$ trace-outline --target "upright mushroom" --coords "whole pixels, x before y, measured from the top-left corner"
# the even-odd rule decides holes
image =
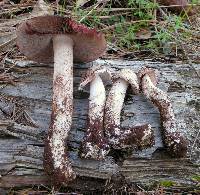
[[[172,156],[178,157],[182,157],[186,156],[188,144],[187,140],[185,138],[180,131],[178,131],[176,122],[173,109],[172,104],[168,95],[158,88],[156,86],[157,81],[156,79],[156,75],[154,70],[149,68],[144,67],[140,70],[138,75],[141,81],[141,89],[144,94],[159,110],[162,124],[163,128],[163,137],[165,146]]]
[[[147,124],[139,126],[122,128],[120,124],[121,112],[124,101],[125,96],[128,86],[131,85],[133,93],[137,94],[139,91],[139,87],[137,75],[132,70],[128,69],[122,69],[121,71],[113,76],[113,80],[115,80],[109,93],[106,101],[105,112],[105,117],[104,121],[105,133],[109,140],[109,142],[113,148],[121,148],[132,147],[145,148],[154,144],[154,135],[152,131],[151,126]]]
[[[110,72],[105,67],[101,67],[97,66],[90,69],[87,72],[80,84],[80,89],[84,88],[89,82],[90,84],[89,109],[88,118],[88,125],[86,133],[84,137],[81,149],[81,157],[85,158],[89,158],[99,160],[103,160],[108,153],[110,148],[107,139],[105,138],[104,131],[103,123],[104,115],[104,110],[106,99],[106,93],[103,81],[102,82],[102,77],[107,77],[105,78],[111,77]]]
[[[51,175],[55,183],[58,184],[67,183],[75,178],[75,174],[71,167],[66,151],[65,146],[72,121],[73,101],[73,61],[78,62],[89,62],[98,58],[106,50],[106,42],[103,34],[99,33],[95,29],[90,29],[83,25],[77,23],[69,18],[57,16],[41,16],[26,21],[19,26],[17,32],[17,44],[21,52],[26,55],[30,59],[39,62],[47,63],[54,62],[53,91],[53,96],[51,120],[47,138],[45,142],[44,155],[44,168],[47,173]]]

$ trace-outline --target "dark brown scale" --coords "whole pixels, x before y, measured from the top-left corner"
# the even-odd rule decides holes
[[[71,166],[68,160],[67,161],[67,156],[68,154],[66,148],[65,149],[65,155],[63,159],[66,159],[61,163],[65,163],[64,165],[64,169],[62,170],[54,167],[53,163],[54,163],[53,155],[52,153],[52,149],[50,146],[50,140],[53,135],[53,129],[54,121],[56,113],[57,112],[53,111],[51,117],[51,121],[50,126],[48,132],[48,137],[45,139],[44,144],[45,144],[43,158],[44,158],[43,163],[44,169],[46,173],[50,176],[51,183],[56,187],[60,187],[61,184],[65,181],[66,181],[66,178],[68,178],[68,181],[66,182],[69,182],[75,179],[76,175],[75,177],[74,171],[72,175],[70,173],[67,177],[66,175],[66,167],[69,167],[71,170]],[[56,108],[52,108],[56,110],[58,109]]]
[[[148,125],[144,125],[131,127],[122,127],[112,124],[111,124],[107,126],[109,131],[111,134],[110,139],[112,139],[116,140],[116,143],[111,143],[111,145],[115,148],[130,148],[145,149],[145,148],[153,146],[155,144],[154,135],[152,131],[148,138],[149,139],[145,139],[145,143],[142,139],[143,138],[145,134],[144,132],[149,128]],[[120,129],[120,135],[117,135],[115,132],[116,127],[118,129]]]
[[[131,134],[128,134],[124,133],[125,135],[122,134],[121,138],[120,136],[120,142],[123,143],[125,144],[123,145],[134,145],[136,148],[141,149],[145,149],[145,148],[153,146],[155,143],[153,130],[151,133],[148,137],[148,139],[145,139],[145,142],[142,140],[145,135],[145,130],[147,130],[149,128],[148,125],[143,125],[139,126],[135,126],[131,128],[121,128],[124,129],[124,132],[129,131],[131,131]]]
[[[188,143],[186,139],[181,135],[180,134],[179,132],[174,132],[176,133],[166,133],[164,136],[165,144],[167,145],[167,149],[173,157],[185,157],[187,153],[187,147]],[[179,144],[177,144],[173,141],[176,140],[180,140]]]
[[[61,169],[54,168],[53,164],[54,160],[52,157],[53,155],[51,151],[51,148],[49,144],[49,139],[47,138],[44,143],[45,143],[44,152],[44,159],[43,163],[44,169],[49,176],[50,176],[51,182],[55,187],[60,187],[64,180],[65,181],[67,176],[69,182],[75,179],[75,175],[69,173],[69,174],[70,175],[66,176],[66,167],[71,167],[69,162],[67,160],[63,163],[65,163],[64,168],[65,166],[65,169],[61,170]],[[67,159],[67,151],[65,151],[66,156],[62,159]],[[48,135],[51,136],[51,135],[52,134]]]
[[[84,156],[84,157],[90,152],[86,146],[86,143],[90,143],[92,146],[96,146],[98,148],[102,151],[103,150],[106,152],[104,153],[108,153],[110,149],[110,146],[108,145],[108,141],[104,136],[104,134],[102,130],[103,128],[102,121],[100,120],[96,120],[94,121],[90,120],[90,123],[87,129],[87,131],[82,144],[81,148],[82,156]],[[94,158],[94,156],[98,157],[95,159],[100,160],[102,159],[102,156],[99,154],[98,154],[91,156],[87,156],[87,158]]]

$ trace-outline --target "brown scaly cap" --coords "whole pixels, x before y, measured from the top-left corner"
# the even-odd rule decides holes
[[[106,48],[106,41],[102,33],[98,32],[94,29],[90,29],[84,25],[77,23],[71,19],[59,16],[41,16],[34,18],[30,19],[20,25],[17,30],[17,44],[21,52],[25,55],[30,59],[39,62],[48,63],[53,62],[53,44],[52,37],[57,34],[65,34],[73,40],[74,44],[74,62],[88,62],[92,61],[96,59],[103,54]]]
[[[113,74],[113,75],[112,79],[115,80],[119,79],[123,79],[128,82],[129,85],[130,83],[133,92],[134,94],[138,94],[139,92],[139,85],[137,79],[134,75],[135,75],[134,71],[130,69],[123,69],[118,72]]]
[[[96,75],[99,75],[103,81],[103,82],[107,82],[112,80],[112,76],[113,70],[110,68],[99,65],[95,65],[87,71],[83,76],[82,74],[82,78],[80,83],[79,90],[81,90],[87,85],[94,79]]]
[[[158,85],[157,84],[157,76],[155,70],[151,68],[143,67],[142,67],[138,73],[138,79],[140,82],[140,90],[142,90],[141,87],[142,87],[141,84],[142,79],[147,73],[150,78],[154,86]]]

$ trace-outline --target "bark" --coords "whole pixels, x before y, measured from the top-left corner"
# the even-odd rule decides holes
[[[109,180],[114,175],[119,175],[128,182],[145,183],[146,185],[150,182],[164,180],[168,180],[187,185],[196,185],[196,181],[192,178],[196,175],[200,174],[198,167],[193,163],[200,163],[199,143],[200,115],[200,106],[199,102],[200,90],[200,84],[198,74],[200,74],[200,65],[195,65],[191,66],[186,64],[181,65],[175,64],[164,64],[156,62],[149,62],[148,66],[157,70],[158,74],[158,87],[167,93],[171,99],[179,129],[190,141],[190,145],[188,155],[188,159],[182,159],[170,158],[163,146],[160,132],[161,128],[159,112],[150,101],[149,101],[142,95],[129,95],[126,99],[122,114],[122,126],[133,126],[139,124],[151,124],[155,135],[155,144],[152,148],[140,151],[133,151],[128,157],[120,158],[121,163],[116,163],[116,155],[109,156],[103,161],[99,161],[79,158],[79,153],[80,145],[87,127],[88,105],[88,100],[89,92],[83,93],[78,91],[80,77],[92,64],[85,64],[75,65],[74,72],[74,109],[72,126],[66,146],[68,146],[69,156],[73,168],[77,175],[77,180],[69,185],[75,189],[89,189],[104,188],[105,180]],[[11,69],[17,80],[14,85],[6,84],[1,84],[0,95],[0,158],[0,187],[4,188],[18,186],[31,186],[35,184],[49,184],[49,178],[43,173],[43,139],[47,132],[50,123],[52,92],[53,66],[46,66],[33,64],[26,67],[21,67],[17,65]],[[131,68],[137,72],[145,62],[137,61],[109,61],[107,62],[98,60],[98,64],[106,64],[114,68]],[[17,121],[10,120],[20,115],[20,112],[14,112],[15,107],[21,106],[37,124],[38,128],[30,126],[26,118],[21,117],[21,124]],[[98,183],[100,185],[94,185],[94,182]],[[14,64],[7,64],[8,67]]]

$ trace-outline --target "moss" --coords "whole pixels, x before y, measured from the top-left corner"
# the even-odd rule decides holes
[[[160,182],[160,186],[167,187],[171,187],[175,185],[176,183],[172,181],[168,180],[164,180]]]
[[[192,175],[192,180],[199,182],[200,182],[200,175],[194,175],[193,177]]]

